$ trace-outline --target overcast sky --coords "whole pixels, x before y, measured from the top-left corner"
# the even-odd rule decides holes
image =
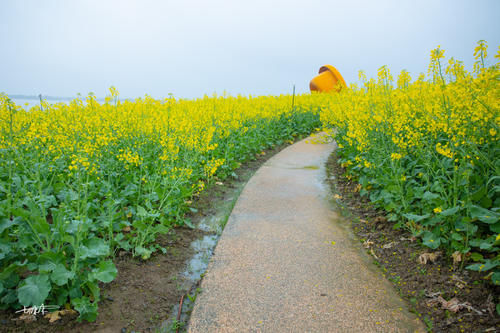
[[[148,94],[154,97],[166,97],[170,92],[178,97],[193,98],[226,90],[229,94],[260,95],[290,93],[294,83],[299,93],[309,91],[309,82],[323,64],[330,64],[336,67],[348,83],[357,82],[359,69],[365,70],[368,76],[376,76],[376,69],[387,64],[395,75],[402,69],[408,69],[413,77],[427,70],[430,50],[438,45],[445,49],[447,56],[453,56],[471,67],[473,49],[479,39],[488,40],[491,57],[496,53],[500,40],[500,0],[441,1],[437,0],[352,1],[282,0],[226,0],[162,0],[97,0],[47,1],[0,0],[0,93],[36,95],[71,96],[93,92],[100,97],[106,95],[108,86],[115,85],[123,97],[137,97]]]

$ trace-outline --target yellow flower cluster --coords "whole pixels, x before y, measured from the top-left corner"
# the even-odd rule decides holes
[[[204,166],[205,177],[208,179],[209,178],[214,175],[218,168],[224,164],[225,160],[223,159],[217,159],[213,158],[207,162]]]
[[[337,155],[349,179],[353,179],[361,185],[360,192],[368,194],[374,205],[385,210],[396,228],[405,227],[414,235],[422,237],[423,244],[434,250],[441,246],[450,253],[476,247],[484,251],[486,243],[491,249],[491,264],[485,265],[490,259],[483,260],[483,265],[470,265],[470,270],[488,270],[498,266],[498,249],[493,247],[498,238],[498,230],[490,227],[498,221],[498,196],[500,148],[498,135],[500,123],[500,61],[493,65],[488,63],[486,41],[480,41],[474,52],[475,63],[471,72],[466,70],[463,63],[452,58],[445,62],[445,51],[439,47],[432,51],[427,76],[421,74],[414,82],[407,71],[402,71],[395,86],[390,70],[384,66],[379,69],[377,78],[367,80],[364,73],[359,73],[363,83],[360,87],[352,85],[336,94],[322,96],[320,118],[325,126],[329,125],[339,147]],[[468,221],[474,222],[474,230],[467,228]],[[500,49],[495,59],[500,60]]]
[[[391,159],[394,160],[398,160],[402,158],[402,155],[398,153],[391,153]]]
[[[291,95],[251,97],[239,96],[207,96],[193,100],[178,99],[171,97],[159,100],[147,96],[133,100],[119,100],[117,88],[111,87],[109,97],[102,103],[92,94],[85,98],[78,97],[68,103],[51,104],[44,101],[39,105],[26,110],[12,102],[5,94],[0,94],[0,160],[6,161],[9,148],[26,152],[31,158],[48,162],[51,170],[68,175],[87,173],[103,177],[111,169],[120,173],[124,170],[131,171],[139,169],[174,179],[191,177],[195,165],[202,160],[198,156],[205,156],[206,162],[194,177],[204,176],[210,179],[227,160],[214,152],[224,140],[235,133],[241,136],[258,131],[257,123],[269,124],[303,113],[319,113],[316,97],[309,95],[296,96],[293,108]],[[225,156],[232,156],[235,146],[230,142],[226,148]],[[158,164],[148,169],[145,165]],[[29,164],[33,162],[27,160],[22,163]]]
[[[436,146],[436,150],[438,153],[451,159],[453,159],[454,155],[454,154],[451,150],[446,144],[446,146],[442,146],[441,143],[437,143]]]
[[[382,146],[392,160],[399,160],[410,152],[421,153],[424,146],[433,141],[434,152],[451,159],[477,160],[477,149],[469,148],[489,143],[497,142],[500,122],[500,82],[498,78],[500,74],[500,63],[486,68],[486,42],[480,41],[474,53],[476,60],[473,72],[468,72],[460,61],[451,58],[446,69],[443,63],[444,51],[439,47],[431,52],[431,59],[427,81],[422,73],[413,83],[408,71],[402,71],[397,80],[397,87],[393,87],[393,77],[385,65],[378,70],[378,78],[367,80],[363,72],[359,74],[363,81],[363,86],[352,85],[338,94],[321,96],[321,119],[324,124],[336,129],[339,147],[354,147],[358,156],[365,156],[369,151],[379,150]],[[468,151],[469,158],[466,154],[457,154],[457,150]],[[352,162],[356,161],[355,156],[351,156]]]

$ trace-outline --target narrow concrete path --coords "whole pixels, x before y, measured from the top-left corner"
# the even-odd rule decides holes
[[[202,292],[197,297],[188,328],[190,332],[425,332],[424,326],[416,317],[406,311],[406,307],[390,284],[386,281],[359,244],[352,240],[333,208],[328,202],[329,190],[324,181],[326,160],[335,147],[334,143],[316,144],[306,139],[287,148],[272,158],[255,173],[242,192],[230,216],[201,284]]]

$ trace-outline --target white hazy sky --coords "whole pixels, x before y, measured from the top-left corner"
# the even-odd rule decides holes
[[[472,54],[477,41],[484,38],[489,44],[491,57],[496,53],[500,40],[500,0],[473,0],[418,0],[371,1],[265,0],[198,0],[135,0],[75,0],[69,1],[29,0],[0,0],[0,92],[35,95],[70,96],[92,92],[101,97],[107,94],[107,87],[115,85],[123,97],[138,97],[146,94],[160,98],[172,93],[178,97],[193,98],[226,90],[229,94],[260,95],[290,93],[294,83],[298,93],[309,91],[309,82],[321,65],[330,64],[337,67],[348,83],[356,82],[359,69],[365,70],[368,76],[376,76],[376,69],[387,64],[395,75],[402,69],[408,69],[413,77],[427,70],[430,50],[439,45],[446,50],[446,55],[463,60],[469,69],[473,61]]]

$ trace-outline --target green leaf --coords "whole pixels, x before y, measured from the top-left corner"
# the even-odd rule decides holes
[[[491,207],[493,202],[492,201],[489,197],[485,196],[478,202],[480,203],[482,207]]]
[[[480,246],[479,246],[481,250],[489,250],[493,247],[495,240],[494,238],[488,238],[480,243]]]
[[[455,230],[458,231],[464,231],[466,232],[470,235],[475,235],[478,229],[478,226],[472,223],[469,222],[471,222],[468,217],[463,217],[465,218],[460,219],[455,222]]]
[[[475,271],[484,272],[489,270],[492,268],[497,267],[500,263],[498,262],[488,260],[484,263],[479,263],[470,265],[466,267],[467,269]]]
[[[92,275],[93,279],[95,279],[105,283],[109,283],[109,282],[113,281],[117,274],[117,270],[115,266],[111,260],[105,260],[107,261],[103,261],[99,262],[98,267],[92,271]]]
[[[496,271],[496,272],[492,274],[491,279],[492,282],[496,285],[500,285],[500,271]]]
[[[491,231],[497,233],[497,234],[500,233],[500,222],[498,222],[494,224],[490,224],[489,228],[490,228]]]
[[[72,245],[75,244],[76,240],[75,237],[69,234],[67,234],[63,236],[63,242],[64,242],[68,243]]]
[[[69,293],[67,289],[60,288],[56,291],[58,292],[54,292],[51,294],[55,296],[56,304],[53,305],[63,305],[67,303],[68,301],[68,295]]]
[[[55,262],[51,261],[46,261],[42,264],[40,264],[38,268],[39,272],[46,273],[52,272],[57,266],[57,265]]]
[[[7,253],[11,252],[12,247],[8,244],[2,243],[0,243],[0,260],[4,259]]]
[[[430,201],[434,200],[439,198],[440,196],[436,194],[429,191],[427,191],[423,194],[422,198],[423,200]]]
[[[475,202],[480,200],[482,197],[487,195],[487,191],[486,186],[482,186],[481,188],[472,194],[470,195],[470,199]]]
[[[500,303],[496,305],[496,311],[499,316],[500,314]]]
[[[16,290],[10,289],[8,289],[5,295],[0,299],[1,303],[6,304],[12,304],[17,302],[18,300]]]
[[[459,211],[460,209],[460,207],[458,206],[451,208],[445,210],[440,213],[440,215],[445,216],[449,216],[453,215]]]
[[[71,220],[65,227],[67,233],[74,235],[76,235],[78,233],[85,233],[88,229],[89,226],[88,225],[85,221],[75,220]]]
[[[18,271],[20,268],[25,266],[25,263],[21,264],[20,262],[14,262],[0,271],[0,281],[3,281],[3,284],[5,288],[12,288],[16,287],[19,283],[20,278],[19,277]]]
[[[185,218],[184,220],[183,218],[183,223],[187,226],[192,229],[195,229],[195,227],[191,221],[190,219]]]
[[[393,196],[391,193],[384,189],[383,191],[382,189],[377,199],[377,201],[380,200],[384,200],[386,202],[390,202],[392,200]]]
[[[22,282],[22,286],[18,288],[17,292],[19,303],[24,306],[38,306],[42,305],[45,300],[48,296],[51,289],[48,275],[34,275],[27,278]]]
[[[148,216],[148,211],[147,213],[146,209],[141,206],[138,206],[137,209],[137,215],[140,217],[144,218]]]
[[[147,258],[148,260],[152,253],[152,251],[141,246],[136,246],[138,247],[135,247],[134,251],[136,255],[140,255],[142,259],[146,260]]]
[[[0,234],[5,230],[16,224],[16,222],[12,220],[5,218],[3,218],[0,223]]]
[[[83,296],[83,293],[79,284],[77,283],[73,283],[73,287],[69,290],[69,295],[71,299],[74,299],[79,298]]]
[[[166,234],[171,230],[171,228],[162,224],[158,224],[154,227],[154,231],[155,233]]]
[[[4,291],[4,287],[2,282],[0,280],[0,294]]]
[[[483,240],[479,238],[474,238],[470,240],[469,244],[474,247],[479,247],[481,243]]]
[[[82,296],[84,297],[73,299],[72,298],[71,303],[76,311],[78,311],[80,315],[79,316],[77,320],[80,322],[83,320],[88,320],[86,321],[92,322],[96,320],[97,314],[97,302],[91,303],[93,302],[90,302],[89,298],[85,296]]]
[[[95,237],[88,241],[85,245],[80,246],[80,258],[82,259],[91,258],[95,258],[104,257],[108,255],[110,250],[108,244],[102,239]]]
[[[442,223],[443,218],[442,216],[436,215],[425,221],[421,222],[422,225],[427,226],[434,226]]]
[[[484,259],[482,254],[476,252],[472,252],[471,254],[471,258],[472,260],[477,262],[480,261],[482,262],[483,260]]]
[[[66,258],[62,252],[58,252],[46,251],[39,255],[37,259],[38,266],[39,272],[40,270],[44,270],[47,272],[53,271],[56,267],[58,263],[63,263],[66,259]]]
[[[51,279],[56,285],[61,286],[65,284],[74,277],[74,273],[67,270],[63,264],[58,264],[51,274]]]
[[[500,214],[484,208],[478,206],[472,205],[470,209],[472,219],[478,219],[484,223],[493,224],[497,222],[499,220]]]
[[[423,236],[423,244],[428,247],[432,249],[437,249],[441,243],[440,238],[432,233],[433,232],[426,231]]]
[[[100,299],[100,289],[97,281],[95,282],[88,281],[87,283],[87,287],[88,287],[94,300],[98,302]]]
[[[407,214],[403,214],[403,216],[407,218],[409,220],[416,222],[418,222],[427,218],[431,215],[429,214],[421,215],[417,215],[408,213]]]

